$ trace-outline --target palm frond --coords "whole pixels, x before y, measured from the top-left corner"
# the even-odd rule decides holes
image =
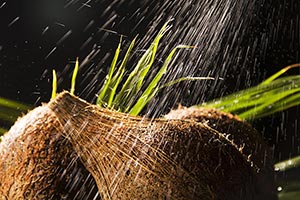
[[[300,104],[300,75],[291,75],[284,77],[279,77],[284,73],[290,69],[297,67],[300,67],[300,64],[296,64],[286,67],[273,75],[258,85],[235,93],[197,106],[216,108],[228,112],[237,114],[241,119],[251,120],[257,118],[261,118],[272,114],[289,108]]]

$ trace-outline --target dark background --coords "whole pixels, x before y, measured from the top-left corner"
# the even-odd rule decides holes
[[[95,97],[95,93],[98,91],[114,51],[119,41],[120,34],[124,35],[124,43],[128,44],[138,33],[142,39],[153,26],[159,27],[172,14],[172,10],[157,18],[157,13],[164,1],[131,0],[125,1],[92,1],[32,0],[6,1],[0,0],[0,96],[20,101],[35,106],[48,101],[51,93],[52,69],[57,69],[59,81],[58,90],[69,89],[71,73],[77,56],[82,64],[79,74],[76,94],[92,102]],[[168,96],[169,100],[163,114],[180,102],[190,105],[236,91],[258,83],[271,74],[290,64],[299,63],[300,39],[299,2],[295,0],[277,1],[268,1],[256,0],[253,11],[243,14],[245,22],[251,14],[251,22],[244,26],[244,34],[238,48],[246,50],[250,47],[254,53],[250,55],[242,54],[235,66],[240,66],[244,68],[231,68],[221,75],[225,78],[221,88],[211,90],[204,88],[200,97],[195,100],[194,89],[181,89],[197,87],[197,85],[180,85],[172,90],[173,93]],[[284,112],[253,122],[254,126],[264,135],[269,144],[275,148],[275,159],[280,160],[299,155],[300,148],[299,125],[299,108],[295,107]],[[223,50],[215,54],[216,63],[222,63]],[[92,61],[85,65],[84,58],[90,54]],[[178,17],[175,23],[179,26],[185,20]],[[141,48],[151,41],[146,42],[141,39],[139,43]],[[173,40],[166,44],[171,48],[176,44]],[[222,37],[230,39],[230,30]],[[300,70],[295,70],[290,73],[298,74]],[[190,1],[192,10],[195,1]],[[203,75],[197,72],[192,75]]]

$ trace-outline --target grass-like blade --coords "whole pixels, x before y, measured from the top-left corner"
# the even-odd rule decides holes
[[[150,58],[151,53],[148,49],[143,55],[141,59],[139,61],[137,65],[134,69],[129,75],[120,91],[116,96],[116,97],[113,102],[114,105],[122,110],[124,110],[129,107],[129,103],[137,93],[138,92],[137,81],[138,76],[139,78],[140,66],[144,66],[144,64],[148,62]]]
[[[0,97],[0,106],[10,108],[17,110],[24,111],[28,110],[31,107],[29,106],[24,104],[16,101],[10,100],[6,98]]]
[[[149,70],[153,64],[159,43],[161,39],[170,28],[170,26],[168,26],[169,22],[168,22],[164,24],[160,31],[155,38],[151,46],[150,47],[150,52],[151,57],[150,58],[149,63],[147,63],[146,67],[142,67],[139,76],[137,83],[137,88],[141,88],[141,87],[146,76]],[[178,46],[170,53],[173,55],[169,55],[166,62],[169,63],[168,60],[170,60],[175,52],[177,48],[185,48],[182,46]]]
[[[73,94],[74,94],[75,90],[76,83],[76,79],[79,67],[79,61],[77,56],[74,69],[72,76],[71,85],[70,93]]]
[[[169,82],[163,85],[158,89],[161,89],[167,87],[169,87],[178,83],[188,81],[193,81],[208,80],[215,80],[215,78],[211,77],[181,77],[183,78],[179,78]]]
[[[53,68],[52,74],[53,78],[52,76],[52,90],[51,99],[54,99],[56,97],[57,91],[57,79],[56,72]]]
[[[7,131],[8,133],[8,130],[4,128],[1,128],[0,126],[0,136],[6,133]],[[1,139],[0,137],[0,141],[1,143]]]
[[[282,172],[293,168],[300,167],[300,156],[299,156],[286,160],[279,162],[274,165],[274,169],[277,171],[282,171]]]
[[[18,117],[19,116],[20,116],[22,112],[14,110],[1,107],[0,110],[0,120],[2,121],[11,122],[9,123],[14,123],[15,121]]]
[[[276,182],[278,193],[278,199],[281,200],[293,200],[297,199],[300,195],[300,182],[298,178],[298,176],[300,168],[300,156],[296,156],[296,157],[276,163],[274,166],[275,171],[279,174],[277,174]]]
[[[295,64],[288,66],[282,69],[278,72],[273,75],[261,83],[263,85],[271,83],[271,82],[283,74],[289,70],[293,68],[300,68],[300,64]]]
[[[103,104],[103,103],[107,102],[107,98],[109,98],[109,92],[108,92],[110,84],[112,80],[113,74],[115,70],[115,67],[117,63],[121,47],[122,40],[122,36],[120,39],[120,41],[118,47],[115,52],[115,54],[113,60],[109,69],[109,73],[107,75],[104,83],[102,87],[98,96],[96,104],[99,106],[102,106]]]
[[[284,100],[286,96],[289,96],[294,94],[300,91],[300,88],[296,88],[298,89],[287,90],[289,91],[283,91],[280,93],[273,94],[270,98],[262,98],[266,101],[265,102],[258,105],[249,110],[246,111],[238,115],[242,118],[245,119],[257,118],[260,114],[265,112],[266,109],[273,110],[273,104],[280,102],[284,103],[283,104],[287,104],[286,103]],[[282,106],[282,110],[286,109],[285,108],[284,105]],[[266,95],[267,97],[267,94]]]
[[[130,54],[134,46],[135,42],[137,38],[138,37],[135,37],[128,48],[120,66],[118,69],[118,70],[112,79],[110,87],[111,89],[111,91],[109,95],[109,99],[107,103],[109,108],[113,106],[113,101],[118,87],[122,79],[125,72],[125,68],[128,60],[130,56]]]
[[[129,75],[123,86],[118,94],[115,99],[113,103],[114,104],[122,110],[129,110],[131,106],[132,102],[141,88],[144,80],[149,70],[153,64],[157,49],[160,40],[163,36],[170,28],[169,26],[168,26],[169,22],[165,23],[155,38],[151,45],[146,51],[138,62],[134,69],[133,70]]]
[[[145,106],[149,101],[155,94],[157,91],[156,89],[158,84],[162,77],[167,71],[167,68],[171,61],[175,53],[178,49],[183,49],[183,48],[187,49],[192,47],[184,45],[179,45],[173,49],[166,59],[163,65],[156,75],[145,90],[135,104],[131,109],[129,112],[132,115],[138,115]]]
[[[228,112],[240,112],[245,110],[245,109],[253,107],[262,104],[267,100],[269,100],[264,97],[272,97],[277,94],[279,94],[283,91],[292,89],[296,86],[297,87],[296,83],[300,81],[300,76],[297,77],[298,80],[286,82],[284,78],[275,81],[271,84],[265,85],[259,85],[255,87],[247,89],[237,93],[233,96],[231,96],[228,98],[221,99],[221,101],[216,101],[213,106]],[[289,78],[293,79],[293,76]]]
[[[293,191],[286,191],[284,190],[279,192],[278,196],[278,200],[295,200],[299,198],[300,196],[300,182],[293,183],[289,182],[289,185],[293,184],[295,188],[295,190]]]
[[[179,45],[173,49],[167,57],[162,66],[148,85],[144,85],[144,80],[153,65],[158,47],[161,39],[170,28],[169,21],[163,25],[163,26],[156,36],[148,49],[143,54],[136,65],[126,79],[124,77],[126,64],[130,56],[130,54],[134,46],[136,37],[131,43],[121,63],[120,67],[116,68],[121,48],[121,40],[119,44],[104,83],[99,93],[96,104],[99,106],[103,106],[109,108],[113,108],[121,112],[129,113],[132,115],[138,115],[145,106],[161,87],[159,87],[159,83],[163,75],[166,73],[168,66],[171,62],[177,50],[180,49],[194,48],[195,47],[184,45]],[[192,77],[185,77],[174,81],[170,82],[162,86],[165,87],[182,81],[193,80],[213,79],[212,78]],[[124,83],[118,92],[120,83],[124,81]],[[142,87],[146,90],[141,91]]]
[[[240,118],[249,120],[266,116],[286,109],[300,104],[300,75],[292,75],[280,78],[281,75],[290,69],[300,66],[299,64],[295,64],[287,67],[281,70],[270,77],[258,85],[235,93],[215,100],[211,102],[205,103],[200,106],[217,108],[227,112],[238,114]]]
[[[231,112],[243,108],[245,108],[245,106],[249,106],[251,104],[256,104],[266,92],[275,90],[280,89],[290,83],[294,84],[300,81],[300,80],[299,76],[290,76],[288,77],[284,77],[273,81],[272,84],[268,84],[260,85],[243,90],[230,95],[228,95],[219,99],[217,99],[212,102],[206,103],[207,105]]]
[[[282,109],[286,109],[299,105],[300,97],[300,93],[296,93],[298,94],[293,94],[293,95],[285,99],[284,102],[278,103],[276,103],[272,105],[272,109],[266,111],[257,116],[257,118],[259,118],[271,115],[272,114],[284,110]]]

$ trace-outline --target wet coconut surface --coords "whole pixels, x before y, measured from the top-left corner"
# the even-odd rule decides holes
[[[103,199],[264,199],[276,199],[271,162],[269,157],[267,148],[251,126],[231,115],[213,110],[200,110],[181,108],[177,111],[173,111],[163,119],[147,119],[139,117],[132,117],[122,113],[97,107],[65,92],[49,103],[30,112],[16,123],[3,139],[0,146],[1,164],[0,176],[1,184],[0,194],[8,199],[93,199],[99,191]]]
[[[8,133],[5,134],[0,144],[0,195],[1,199],[54,199],[100,199],[94,180],[78,158],[70,142],[65,139],[62,134],[63,129],[53,112],[45,104],[31,111],[26,115],[18,120]]]

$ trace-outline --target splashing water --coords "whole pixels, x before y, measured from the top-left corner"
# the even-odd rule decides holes
[[[167,55],[170,50],[170,46],[178,44],[183,44],[197,46],[193,51],[185,52],[181,52],[177,59],[170,68],[168,75],[165,78],[165,82],[184,76],[202,76],[225,77],[229,74],[234,74],[238,72],[241,77],[248,75],[250,69],[247,63],[240,59],[246,57],[250,54],[249,49],[243,47],[242,43],[247,35],[245,31],[253,19],[252,18],[256,6],[255,1],[239,2],[224,0],[210,2],[202,1],[177,1],[156,2],[154,7],[151,2],[145,1],[137,11],[141,19],[140,23],[148,20],[149,12],[159,13],[154,15],[150,21],[150,30],[143,36],[141,36],[138,44],[139,48],[145,49],[152,40],[156,32],[165,21],[170,18],[174,18],[172,30],[163,38],[164,44],[159,50],[161,56]],[[226,88],[223,81],[218,80],[213,82],[201,81],[194,84],[189,83],[181,84],[178,88],[165,89],[163,97],[157,98],[149,105],[148,113],[152,116],[159,116],[164,112],[178,103],[187,100],[181,97],[184,95],[188,96],[190,104],[198,103],[223,93]],[[91,81],[86,83],[89,88],[85,89],[82,96],[94,94],[97,87],[98,81],[85,78]],[[235,82],[235,90],[243,82],[251,83],[251,77],[247,77],[246,80],[240,79]],[[93,50],[86,62],[96,56],[96,50]],[[147,6],[151,7],[152,11],[146,10]],[[253,71],[258,66],[251,66]],[[104,25],[105,28],[110,25]],[[162,63],[157,61],[158,65]],[[124,23],[121,20],[120,24]]]
[[[109,48],[116,49],[119,35],[125,34],[129,41],[138,33],[142,32],[135,55],[132,59],[133,64],[142,50],[147,47],[163,23],[170,18],[174,18],[172,31],[163,38],[163,44],[159,50],[161,57],[167,54],[177,44],[183,44],[197,46],[192,51],[180,53],[170,69],[169,74],[165,77],[164,83],[185,76],[210,76],[215,77],[217,81],[202,81],[194,83],[187,82],[174,87],[164,89],[149,105],[145,115],[156,117],[165,113],[179,102],[190,104],[195,104],[235,90],[255,84],[259,81],[260,77],[264,76],[262,71],[258,69],[268,53],[268,48],[273,47],[276,41],[281,41],[283,37],[291,38],[296,44],[300,43],[299,30],[299,16],[294,17],[286,26],[280,19],[280,15],[284,15],[284,7],[292,5],[297,9],[299,3],[291,0],[290,3],[282,3],[279,9],[265,8],[269,6],[268,2],[263,0],[243,1],[224,0],[204,1],[195,0],[153,1],[149,0],[135,1],[112,1],[100,0],[90,1],[65,1],[64,9],[75,7],[78,13],[94,9],[98,3],[105,5],[103,12],[98,16],[107,20],[99,25],[96,19],[88,20],[83,26],[83,32],[88,35],[79,46],[85,57],[80,67],[82,80],[78,88],[82,88],[79,95],[87,99],[95,99],[95,94],[100,90],[101,75],[112,56],[106,50],[104,46],[105,41],[113,36],[116,41],[108,44]],[[48,59],[55,55],[66,41],[78,33],[58,20],[53,24],[59,28],[65,28],[60,38],[55,41],[43,58]],[[270,11],[265,18],[267,22],[262,22],[262,26],[266,25],[261,33],[261,28],[252,27],[261,15],[257,10],[266,9]],[[282,137],[287,138],[287,133],[281,121],[276,136],[277,144]],[[18,16],[11,18],[7,26],[13,29],[23,18]],[[299,153],[299,145],[295,144],[297,134],[293,140],[293,151],[285,154]],[[46,35],[52,30],[53,26],[47,25],[41,31],[41,35]],[[126,13],[120,11],[124,5],[132,5],[133,10]],[[293,128],[296,134],[299,124],[296,117]],[[133,21],[135,25],[130,25],[127,29],[123,29],[129,21]],[[7,7],[9,3],[2,3],[1,9]],[[280,29],[285,30],[283,36],[278,33]],[[299,61],[299,50],[294,57]],[[61,74],[69,74],[68,68]],[[293,27],[297,27],[294,32],[290,31]],[[286,121],[287,117],[283,114],[282,118]],[[143,29],[150,30],[143,34]],[[157,64],[161,64],[160,60],[156,60]],[[217,78],[227,78],[223,81]],[[296,49],[294,45],[289,49]],[[276,19],[278,23],[272,23]],[[94,48],[90,51],[92,44]]]

